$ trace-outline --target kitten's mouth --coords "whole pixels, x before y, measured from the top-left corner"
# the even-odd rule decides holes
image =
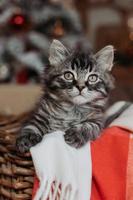
[[[79,105],[82,104],[87,103],[87,99],[82,95],[75,95],[77,96],[73,97],[73,101],[74,103]]]
[[[76,98],[84,98],[85,100],[85,97],[81,94],[77,94],[79,95],[75,95],[73,98],[73,99]]]
[[[74,96],[74,99],[76,97],[80,97],[80,96],[84,97],[80,92],[79,94]]]
[[[81,105],[79,104],[84,104],[88,102],[93,102],[93,103],[101,101],[104,99],[105,99],[105,97],[99,93],[98,93],[94,95],[90,95],[89,97],[85,97],[84,95],[79,93],[79,94],[74,96],[73,98],[73,102],[76,104]]]

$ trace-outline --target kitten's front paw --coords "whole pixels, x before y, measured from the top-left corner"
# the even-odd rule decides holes
[[[27,133],[29,134],[21,135],[21,136],[17,138],[16,143],[16,149],[21,153],[25,153],[29,151],[31,147],[40,142],[42,138],[40,135],[33,133]]]
[[[70,145],[71,146],[72,146],[76,148],[80,148],[81,147],[86,143],[82,135],[81,136],[81,131],[80,133],[77,129],[71,128],[72,129],[68,129],[65,134],[64,136],[66,143]]]

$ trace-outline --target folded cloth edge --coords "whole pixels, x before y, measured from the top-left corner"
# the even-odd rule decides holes
[[[36,172],[38,177],[40,181],[40,186],[34,198],[34,200],[47,199],[48,196],[50,200],[50,189],[55,177],[57,182],[62,182],[63,186],[62,187],[64,194],[66,185],[70,186],[71,193],[70,194],[71,198],[68,197],[68,200],[70,199],[77,200],[81,200],[82,199],[87,200],[90,198],[91,186],[91,178],[92,174],[90,146],[90,142],[83,147],[79,149],[76,149],[66,144],[66,143],[63,136],[64,132],[58,131],[46,135],[41,142],[35,146],[30,149],[31,153]],[[60,199],[64,198],[63,194],[61,192],[60,196],[61,195]],[[51,157],[52,160],[49,159],[51,153]],[[51,200],[53,200],[52,196]],[[47,153],[49,152],[50,154]]]

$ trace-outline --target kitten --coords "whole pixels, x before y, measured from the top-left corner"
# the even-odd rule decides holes
[[[114,50],[112,46],[107,46],[100,51],[94,55],[91,51],[86,53],[84,52],[70,52],[64,47],[62,43],[54,39],[50,47],[50,53],[49,60],[50,64],[45,70],[43,81],[43,94],[37,107],[34,113],[31,117],[25,124],[22,128],[19,136],[16,143],[18,150],[22,153],[29,151],[30,147],[40,142],[43,136],[44,135],[54,131],[59,130],[65,131],[64,137],[66,142],[70,145],[76,148],[83,146],[86,142],[90,140],[95,140],[99,136],[104,123],[103,122],[105,106],[107,101],[109,92],[113,87],[113,79],[110,73],[113,65]]]

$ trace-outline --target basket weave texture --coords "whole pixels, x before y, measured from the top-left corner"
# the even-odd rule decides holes
[[[32,199],[32,195],[33,181],[35,173],[31,157],[29,153],[24,155],[22,155],[18,154],[15,148],[15,143],[17,134],[19,133],[20,127],[23,121],[27,118],[28,114],[24,114],[20,116],[0,116],[0,200],[30,200]]]

